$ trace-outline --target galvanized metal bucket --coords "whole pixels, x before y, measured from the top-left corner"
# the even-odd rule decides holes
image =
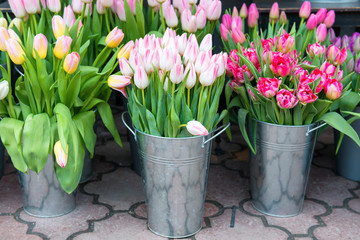
[[[289,217],[297,215],[302,212],[307,183],[317,137],[317,131],[320,126],[316,123],[309,125],[296,126],[278,125],[250,119],[250,129],[256,128],[256,154],[250,153],[250,180],[252,200],[252,204],[257,211],[275,217]],[[250,139],[253,139],[254,132],[250,131]]]
[[[348,136],[344,135],[343,139],[340,146],[338,153],[336,157],[337,172],[342,176],[349,179],[356,181],[360,181],[360,147],[351,139]],[[360,135],[360,120],[355,120],[351,125],[356,132]],[[337,146],[339,140],[340,134],[338,130],[334,130],[335,146]],[[360,114],[360,107],[356,107],[353,111]]]
[[[211,152],[212,140],[226,129],[229,125],[220,128],[214,131],[206,137],[200,136],[185,138],[170,138],[153,136],[136,130],[133,132],[131,128],[125,122],[123,113],[122,120],[134,137],[143,160],[143,174],[142,174],[146,199],[148,222],[149,229],[154,233],[160,236],[170,238],[184,238],[195,234],[201,230],[203,217],[204,203],[206,195],[206,186]]]
[[[30,215],[37,217],[55,217],[64,215],[72,211],[76,205],[76,197],[75,192],[69,194],[64,191],[60,185],[55,174],[53,157],[49,155],[46,165],[38,175],[35,171],[28,170],[28,175],[19,171],[19,177],[23,195],[23,205],[24,211]]]
[[[83,168],[81,177],[80,182],[81,183],[83,183],[91,179],[93,172],[93,158],[90,158],[90,153],[85,147],[85,152]]]

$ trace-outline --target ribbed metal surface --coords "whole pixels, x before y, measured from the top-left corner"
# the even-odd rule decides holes
[[[287,217],[294,216],[301,213],[309,174],[316,140],[317,130],[311,132],[306,136],[307,130],[316,127],[316,124],[301,126],[286,126],[271,124],[255,120],[252,120],[250,124],[256,124],[256,144],[257,151],[255,155],[251,152],[250,161],[250,177],[252,200],[253,206],[259,211],[265,214],[278,217]],[[250,130],[250,140],[253,137]]]

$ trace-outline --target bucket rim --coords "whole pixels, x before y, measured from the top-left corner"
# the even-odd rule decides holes
[[[252,120],[254,120],[263,124],[272,125],[272,126],[281,127],[298,128],[302,128],[306,127],[315,126],[320,124],[320,122],[316,122],[306,125],[285,125],[270,123],[256,119],[257,118],[248,117]]]
[[[140,133],[140,134],[155,138],[163,139],[174,140],[179,140],[196,139],[201,139],[208,138],[212,136],[216,130],[216,129],[209,133],[208,135],[204,136],[199,136],[183,137],[177,138],[167,137],[157,136],[146,133],[143,132],[137,129],[133,126],[133,127],[135,131],[136,132]]]

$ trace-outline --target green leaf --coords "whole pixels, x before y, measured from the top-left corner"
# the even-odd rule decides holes
[[[159,131],[156,125],[156,121],[154,116],[152,112],[150,112],[147,108],[146,111],[146,117],[149,127],[150,134],[156,136],[161,136]]]
[[[238,112],[238,119],[240,130],[244,138],[244,139],[250,148],[253,153],[256,154],[256,150],[255,141],[254,142],[254,147],[252,146],[247,133],[246,126],[246,122],[247,116],[249,112],[248,110],[241,108]]]
[[[86,111],[88,112],[83,112],[78,114],[73,117],[73,120],[84,142],[86,147],[90,153],[91,158],[93,157],[96,140],[96,135],[94,131],[95,118],[95,114],[94,111]]]
[[[135,41],[137,39],[141,37],[139,33],[138,27],[135,19],[133,15],[130,7],[127,0],[124,0],[124,6],[126,18],[126,31],[128,39],[131,40]]]
[[[67,106],[71,109],[75,101],[79,94],[81,85],[81,77],[80,72],[76,72],[78,73],[72,78],[68,87],[67,88],[66,95],[67,93],[65,104]]]
[[[112,112],[109,104],[105,102],[103,102],[97,105],[97,110],[98,110],[102,120],[104,124],[110,132],[114,138],[115,142],[122,147],[122,144],[120,136],[115,124]]]
[[[145,24],[144,15],[141,7],[138,1],[135,1],[136,13],[137,25],[140,36],[140,37],[144,37],[145,35]]]
[[[23,157],[22,146],[22,134],[24,122],[16,119],[10,118],[5,118],[0,121],[0,133],[1,139],[13,163],[15,168],[22,172],[26,173],[28,168]]]
[[[41,113],[36,115],[31,114],[27,116],[24,126],[23,131],[23,157],[29,168],[29,169],[38,173],[42,170],[46,163],[48,158],[50,142],[50,136],[51,132],[50,127],[50,121],[49,116],[45,113]]]

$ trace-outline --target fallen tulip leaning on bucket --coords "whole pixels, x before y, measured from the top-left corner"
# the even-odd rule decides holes
[[[211,140],[217,135],[226,129],[227,125],[216,129],[218,124],[227,117],[227,110],[217,114],[220,95],[224,88],[226,61],[227,54],[212,54],[212,34],[207,34],[199,45],[194,34],[177,36],[174,30],[167,29],[163,37],[159,38],[154,35],[147,35],[142,39],[136,40],[128,59],[125,53],[119,56],[120,66],[120,75],[112,75],[108,80],[109,86],[121,92],[128,97],[128,107],[135,130],[134,134],[144,165],[143,177],[145,184],[146,200],[148,215],[148,223],[150,230],[159,235],[172,238],[191,236],[201,229],[211,146]]]

